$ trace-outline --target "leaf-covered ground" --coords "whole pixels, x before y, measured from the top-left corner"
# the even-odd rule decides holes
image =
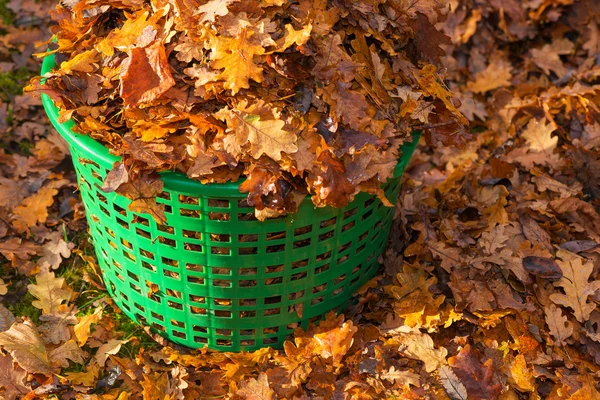
[[[405,177],[390,244],[378,277],[359,291],[357,306],[293,336],[282,350],[265,349],[252,353],[228,354],[186,350],[150,336],[116,310],[102,285],[87,236],[83,208],[78,195],[67,149],[45,117],[38,100],[22,96],[20,88],[39,70],[39,63],[32,58],[36,42],[48,38],[48,10],[54,6],[52,1],[0,0],[0,296],[0,398],[119,399],[254,399],[371,398],[422,399],[599,399],[600,345],[600,120],[600,56],[599,3],[594,0],[476,0],[454,1],[444,31],[455,44],[445,46],[446,83],[461,103],[460,110],[469,118],[474,139],[462,149],[422,143]],[[425,8],[434,0],[416,0],[413,6]]]

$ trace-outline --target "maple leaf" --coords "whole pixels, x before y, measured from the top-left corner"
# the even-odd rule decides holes
[[[555,343],[560,346],[564,346],[567,344],[566,340],[571,337],[574,331],[572,323],[568,321],[567,317],[562,315],[561,309],[553,304],[544,308],[545,314],[545,319]]]
[[[574,49],[573,43],[567,39],[561,38],[543,46],[541,49],[532,49],[531,52],[533,62],[546,72],[545,73],[549,75],[552,70],[560,78],[566,73],[566,69],[559,56],[571,53]]]
[[[29,393],[30,389],[25,384],[26,382],[27,372],[18,366],[15,366],[13,358],[9,355],[0,355],[0,396],[5,399],[12,399],[21,398]]]
[[[58,313],[60,307],[65,301],[69,301],[73,293],[72,293],[71,289],[66,286],[64,278],[57,278],[53,272],[46,271],[37,275],[35,284],[31,284],[27,287],[29,291],[37,300],[33,301],[32,304],[35,308],[41,309],[44,314],[49,314]]]
[[[476,74],[474,82],[469,82],[467,86],[473,93],[483,93],[502,87],[511,86],[512,70],[512,64],[503,58],[497,57],[493,57],[486,69]]]
[[[0,333],[0,344],[14,359],[24,370],[30,373],[36,373],[48,375],[52,374],[52,369],[46,349],[35,327],[28,321],[23,323],[15,323],[6,331]]]
[[[158,98],[174,85],[175,82],[171,74],[163,43],[158,42],[145,48],[133,48],[129,57],[124,61],[120,76],[121,83],[120,90],[120,94],[123,99],[126,106],[136,106],[141,103],[145,103],[150,102]]]
[[[241,388],[235,393],[239,396],[245,399],[250,400],[275,400],[276,393],[270,388],[266,373],[260,373],[257,379],[252,378],[248,381],[241,382]]]
[[[238,35],[234,38],[215,37],[211,44],[211,67],[216,70],[223,69],[223,72],[219,75],[218,79],[225,80],[224,87],[230,90],[234,95],[242,89],[246,89],[250,88],[249,79],[260,82],[264,81],[263,72],[263,68],[258,66],[254,60],[254,56],[259,56],[265,53],[265,49],[260,45],[251,43],[250,40],[254,32],[247,29],[242,29]]]
[[[588,319],[592,311],[596,309],[596,303],[588,301],[588,298],[596,293],[600,288],[600,281],[588,282],[593,269],[593,262],[583,263],[581,258],[561,250],[556,255],[561,258],[557,260],[560,267],[563,273],[563,277],[553,284],[563,289],[565,293],[554,293],[550,295],[550,299],[556,304],[571,308],[576,319],[582,323]]]

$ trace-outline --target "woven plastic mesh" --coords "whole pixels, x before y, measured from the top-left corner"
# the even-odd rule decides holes
[[[339,209],[329,207],[315,209],[308,198],[297,212],[287,217],[259,222],[254,217],[254,210],[245,205],[245,196],[237,190],[237,184],[202,185],[173,172],[163,174],[165,189],[157,201],[165,205],[167,224],[159,225],[149,216],[128,211],[129,200],[114,193],[105,193],[100,188],[108,170],[117,159],[91,138],[74,134],[71,130],[73,122],[59,123],[57,109],[46,95],[42,101],[53,124],[70,145],[91,236],[107,289],[118,306],[132,319],[157,331],[174,342],[191,347],[205,347],[227,351],[253,350],[266,346],[280,347],[295,328],[321,318],[329,311],[343,309],[352,298],[352,294],[377,272],[379,256],[385,247],[392,221],[393,209],[384,206],[378,199],[363,193],[346,207]],[[399,178],[414,150],[415,141],[405,146],[395,177],[385,187],[388,198],[394,200],[398,196]],[[46,57],[42,73],[50,70],[54,64],[51,57]]]

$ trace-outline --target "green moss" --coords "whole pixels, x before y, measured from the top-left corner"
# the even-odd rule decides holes
[[[2,88],[5,94],[15,95],[19,95],[23,93],[23,88],[30,78],[34,76],[34,73],[25,67],[21,67],[16,70],[8,72],[0,73],[0,88]],[[0,18],[1,16],[1,6],[0,8]]]
[[[138,354],[141,348],[144,348],[145,353],[159,347],[158,343],[151,338],[144,330],[141,326],[128,317],[128,316],[121,312],[115,314],[116,329],[125,333],[124,340],[135,336],[137,340],[129,342],[122,346],[120,353],[134,359],[136,354]]]
[[[27,317],[33,321],[37,325],[41,324],[39,318],[43,311],[37,308],[32,305],[32,302],[36,300],[34,296],[27,292],[20,301],[13,304],[4,304],[15,316],[23,317]]]
[[[15,18],[15,14],[10,10],[7,7],[9,0],[0,0],[0,18],[5,25],[9,26],[14,24]]]

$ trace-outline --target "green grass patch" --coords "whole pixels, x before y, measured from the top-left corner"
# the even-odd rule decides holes
[[[23,88],[30,78],[34,76],[34,73],[25,67],[21,67],[13,71],[0,73],[0,88],[2,88],[4,93],[14,96],[17,95],[21,95],[23,92]]]
[[[16,17],[14,13],[6,7],[9,1],[10,0],[0,0],[0,20],[2,21],[4,25],[8,25],[9,26],[14,24],[15,18]]]

